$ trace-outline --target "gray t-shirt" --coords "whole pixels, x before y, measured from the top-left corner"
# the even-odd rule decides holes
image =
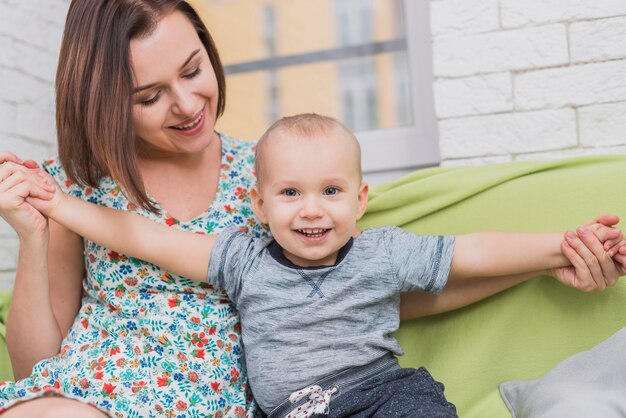
[[[365,365],[391,352],[397,355],[404,354],[392,334],[399,328],[399,293],[417,289],[438,293],[442,291],[448,278],[453,252],[454,236],[419,236],[395,227],[384,227],[365,230],[341,249],[336,265],[307,268],[295,266],[286,259],[277,243],[270,238],[253,238],[230,227],[221,233],[212,252],[208,275],[209,283],[224,288],[239,309],[242,325],[242,338],[250,384],[256,400],[264,411],[270,412],[293,392],[308,386],[322,378],[352,367]]]

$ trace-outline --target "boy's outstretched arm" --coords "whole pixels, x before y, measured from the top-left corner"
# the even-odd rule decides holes
[[[563,239],[560,233],[485,232],[462,235],[456,237],[454,251],[449,280],[460,279],[475,277],[486,277],[510,275],[534,271],[544,271],[548,269],[568,265],[568,261],[561,251],[560,245]]]
[[[457,236],[451,270],[450,279],[474,277],[489,277],[507,275],[513,275],[529,272],[537,272],[541,274],[552,274],[548,270],[572,265],[569,259],[562,252],[563,235],[559,233],[517,233],[494,232],[470,234]],[[597,236],[599,246],[607,241],[618,241],[622,239],[621,230],[595,222],[579,229],[579,235],[581,230]],[[573,275],[569,281],[567,277],[556,277],[561,281],[571,286],[584,290],[603,289],[606,284],[593,282],[592,277],[580,277]],[[608,258],[615,253],[617,248],[613,248],[605,254]]]
[[[469,305],[540,275],[551,275],[564,284],[585,291],[600,290],[616,284],[619,277],[626,274],[626,256],[616,252],[620,247],[626,255],[626,249],[621,231],[611,227],[619,222],[619,218],[611,215],[604,215],[595,219],[577,230],[577,234],[571,232],[566,234],[561,242],[561,249],[571,265],[543,271],[531,272],[505,276],[483,277],[449,281],[442,294],[433,294],[428,292],[416,291],[401,294],[400,315],[403,320],[450,311]]]
[[[128,212],[113,209],[86,202],[64,193],[57,187],[52,200],[28,198],[27,202],[50,218],[85,238],[117,252],[158,265],[172,273],[198,281],[206,281],[209,261],[213,245],[217,237],[213,235],[203,235],[179,230],[158,224],[142,216]]]

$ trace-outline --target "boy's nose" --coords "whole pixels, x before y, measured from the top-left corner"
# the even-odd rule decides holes
[[[323,211],[322,207],[317,199],[313,198],[307,198],[303,203],[303,205],[300,211],[300,216],[304,218],[315,218],[323,216]]]

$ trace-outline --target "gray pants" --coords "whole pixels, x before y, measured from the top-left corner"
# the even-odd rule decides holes
[[[349,417],[368,418],[457,418],[456,407],[445,399],[444,392],[444,385],[436,381],[424,367],[417,369],[398,369],[383,373],[367,380],[346,392],[337,394],[331,398],[328,416],[315,415],[311,418],[345,418]]]

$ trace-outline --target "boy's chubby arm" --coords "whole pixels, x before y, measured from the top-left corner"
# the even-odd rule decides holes
[[[86,202],[64,193],[56,185],[56,190],[51,200],[46,200],[30,197],[26,201],[45,215],[78,234],[105,247],[120,253],[150,262],[163,268],[172,273],[197,281],[206,281],[210,256],[217,235],[204,235],[183,231],[158,224],[142,216],[128,212],[113,209]],[[53,179],[44,173],[40,175],[47,178],[49,183],[54,184]]]
[[[626,249],[621,230],[611,227],[619,222],[619,218],[612,215],[602,215],[582,227],[577,229],[577,233],[569,232],[565,234],[560,244],[563,253],[569,261],[568,266],[510,275],[487,277],[478,277],[449,281],[441,295],[418,291],[401,294],[401,319],[405,320],[454,310],[474,303],[540,275],[551,275],[562,283],[583,291],[603,290],[605,287],[615,285],[619,276],[626,275]]]
[[[449,279],[453,280],[474,277],[486,277],[516,275],[522,273],[534,272],[555,275],[561,282],[581,290],[603,290],[605,286],[615,284],[617,276],[614,272],[597,272],[601,268],[607,269],[615,266],[611,257],[617,253],[619,246],[623,244],[623,235],[620,230],[610,226],[620,221],[616,216],[604,215],[576,230],[578,234],[567,232],[564,239],[562,233],[519,233],[501,232],[481,233],[462,235],[456,238],[455,247]],[[578,275],[579,269],[551,270],[571,266],[586,267],[593,275]],[[604,273],[605,278],[611,276],[606,281],[598,279]],[[579,247],[575,250],[571,246],[575,241]],[[585,245],[581,245],[579,238],[584,240]]]

